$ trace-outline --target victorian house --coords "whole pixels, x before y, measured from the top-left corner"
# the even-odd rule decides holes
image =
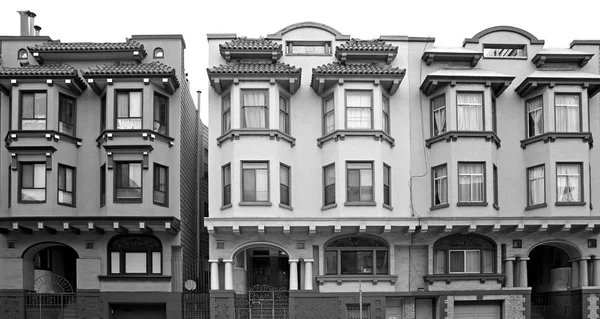
[[[433,37],[383,36],[370,40],[355,39],[323,24],[309,22],[290,25],[273,34],[253,39],[231,34],[209,34],[209,211],[208,224],[211,277],[211,318],[371,318],[375,319],[476,318],[598,318],[600,283],[600,262],[597,245],[598,229],[592,194],[598,193],[598,154],[593,147],[593,134],[600,134],[598,41],[573,41],[569,48],[545,49],[544,41],[519,28],[503,26],[486,29],[467,39],[457,48],[436,48]]]
[[[0,262],[0,317],[13,319],[32,318],[181,318],[183,284],[190,291],[201,290],[203,270],[198,260],[202,258],[200,234],[202,227],[200,192],[204,143],[200,136],[203,127],[189,90],[183,60],[186,45],[182,35],[136,35],[118,43],[64,42],[39,35],[40,28],[33,24],[34,12],[21,12],[21,36],[0,36],[2,63],[0,69],[0,135],[5,139],[0,154]]]

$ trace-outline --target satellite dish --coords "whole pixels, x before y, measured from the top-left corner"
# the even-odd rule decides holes
[[[195,281],[190,279],[184,283],[185,288],[189,291],[192,291],[196,289],[197,285]]]

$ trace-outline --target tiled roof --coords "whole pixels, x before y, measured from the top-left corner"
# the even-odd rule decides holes
[[[155,75],[175,75],[175,69],[158,61],[156,61],[149,63],[121,63],[119,62],[96,67],[83,71],[84,75]]]
[[[378,63],[352,64],[342,64],[338,62],[335,62],[314,68],[313,69],[313,74],[334,74],[339,75],[339,74],[372,75],[397,75],[404,74],[405,70],[397,67],[393,67],[389,65]]]
[[[375,39],[373,40],[366,40],[352,39],[341,45],[337,47],[336,46],[336,50],[357,51],[397,51],[398,47],[391,44],[387,44],[383,41]]]
[[[0,68],[0,76],[67,76],[71,75],[74,76],[78,76],[77,70],[71,66],[65,63],[60,64],[31,65],[29,65],[16,68]]]
[[[132,40],[125,42],[106,42],[102,43],[88,42],[66,42],[64,43],[56,41],[52,41],[42,44],[28,47],[29,51],[34,52],[70,52],[75,51],[79,52],[92,51],[124,51],[143,50],[144,48],[143,44],[137,42]]]
[[[301,74],[301,69],[290,65],[278,62],[276,63],[248,62],[231,62],[207,69],[208,75],[215,74]]]
[[[220,45],[219,46],[221,50],[225,49],[234,50],[281,50],[282,45],[267,39],[263,38],[251,38],[241,37]]]

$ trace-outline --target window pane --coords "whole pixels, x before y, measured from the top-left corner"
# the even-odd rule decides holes
[[[129,94],[126,92],[121,92],[117,93],[117,117],[129,117]]]
[[[244,170],[243,173],[243,201],[254,201],[256,200],[255,193],[255,171],[253,170]]]
[[[23,94],[22,97],[22,107],[21,105],[22,118],[33,118],[34,116],[34,95],[32,94]]]
[[[377,274],[388,274],[388,252],[386,251],[376,251],[376,259],[377,263],[376,264],[377,270]]]
[[[559,202],[576,202],[581,201],[581,195],[580,168],[580,164],[557,164],[557,197]]]
[[[360,193],[359,189],[360,177],[360,171],[358,170],[349,170],[348,173],[348,201],[359,201],[359,197]]]
[[[253,106],[251,107],[246,105],[243,109],[243,114],[244,116],[243,120],[244,128],[266,128],[266,108],[261,106],[259,107]]]
[[[355,274],[359,273],[359,271],[357,263],[358,255],[357,257],[357,252],[349,251],[342,251],[341,254],[341,274]]]
[[[125,273],[147,273],[147,253],[143,252],[125,252]]]
[[[280,183],[284,185],[288,185],[289,187],[289,168],[285,166],[281,165],[280,168]]]
[[[330,185],[335,183],[335,166],[333,165],[331,165],[325,168],[325,183],[326,185]]]
[[[267,170],[257,170],[256,173],[256,200],[259,201],[267,201],[268,199],[268,174]]]
[[[142,115],[142,92],[129,92],[129,98],[130,96],[129,105],[129,117],[141,117]]]
[[[27,189],[23,188],[21,191],[21,199],[24,201],[45,201],[45,189]]]
[[[337,274],[337,251],[326,251],[325,253],[326,267],[326,274],[329,275],[333,274]]]
[[[44,119],[46,118],[46,93],[35,93],[35,108],[34,112],[35,112],[34,116],[35,118]]]
[[[152,252],[152,273],[155,274],[160,274],[162,271],[162,256],[161,252]]]
[[[440,250],[435,252],[434,263],[434,274],[444,274],[446,271],[446,251],[442,250]]]
[[[370,252],[357,252],[357,263],[358,273],[365,273],[372,274],[373,272],[373,256],[372,252],[368,251]]]
[[[36,188],[45,188],[46,184],[46,165],[44,164],[34,164],[34,183],[33,187]]]
[[[266,92],[262,91],[244,91],[242,92],[243,104],[245,106],[266,106]]]
[[[478,251],[466,251],[466,272],[479,273],[480,271],[480,258],[479,256],[480,252]]]
[[[471,130],[479,131],[483,130],[482,96],[482,93],[457,93],[458,126],[458,130]]]
[[[120,253],[118,252],[111,252],[111,273],[117,274],[120,273]]]
[[[360,201],[373,201],[373,188],[372,171],[370,170],[361,170],[360,173]]]
[[[453,273],[460,272],[464,272],[465,268],[465,266],[464,251],[450,251],[450,272]]]
[[[492,250],[483,250],[483,272],[486,273],[493,273],[494,271],[494,251]]]
[[[23,164],[21,165],[22,175],[22,188],[32,188],[34,183],[34,165],[32,164]]]
[[[263,162],[257,162],[259,163],[251,162],[246,162],[248,163],[243,163],[243,169],[266,169],[268,168],[268,164]]]
[[[544,166],[538,166],[540,167],[529,168],[529,195],[528,193],[529,202],[528,200],[529,205],[535,205],[540,204],[545,202],[545,185]]]
[[[532,137],[543,133],[543,111],[542,98],[537,98],[527,102],[528,122],[528,137]]]
[[[141,187],[142,183],[141,182],[141,176],[142,172],[141,167],[141,163],[130,163],[129,166],[129,177],[128,186],[131,187],[138,188],[136,187]]]

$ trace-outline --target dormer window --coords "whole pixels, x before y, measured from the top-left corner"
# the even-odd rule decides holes
[[[164,52],[162,48],[156,48],[154,51],[154,55],[153,53],[154,58],[158,58],[160,59],[164,58]]]
[[[484,58],[527,58],[526,49],[526,45],[499,44],[484,44]]]
[[[18,52],[18,60],[27,60],[28,58],[28,51],[25,49],[20,49]]]

